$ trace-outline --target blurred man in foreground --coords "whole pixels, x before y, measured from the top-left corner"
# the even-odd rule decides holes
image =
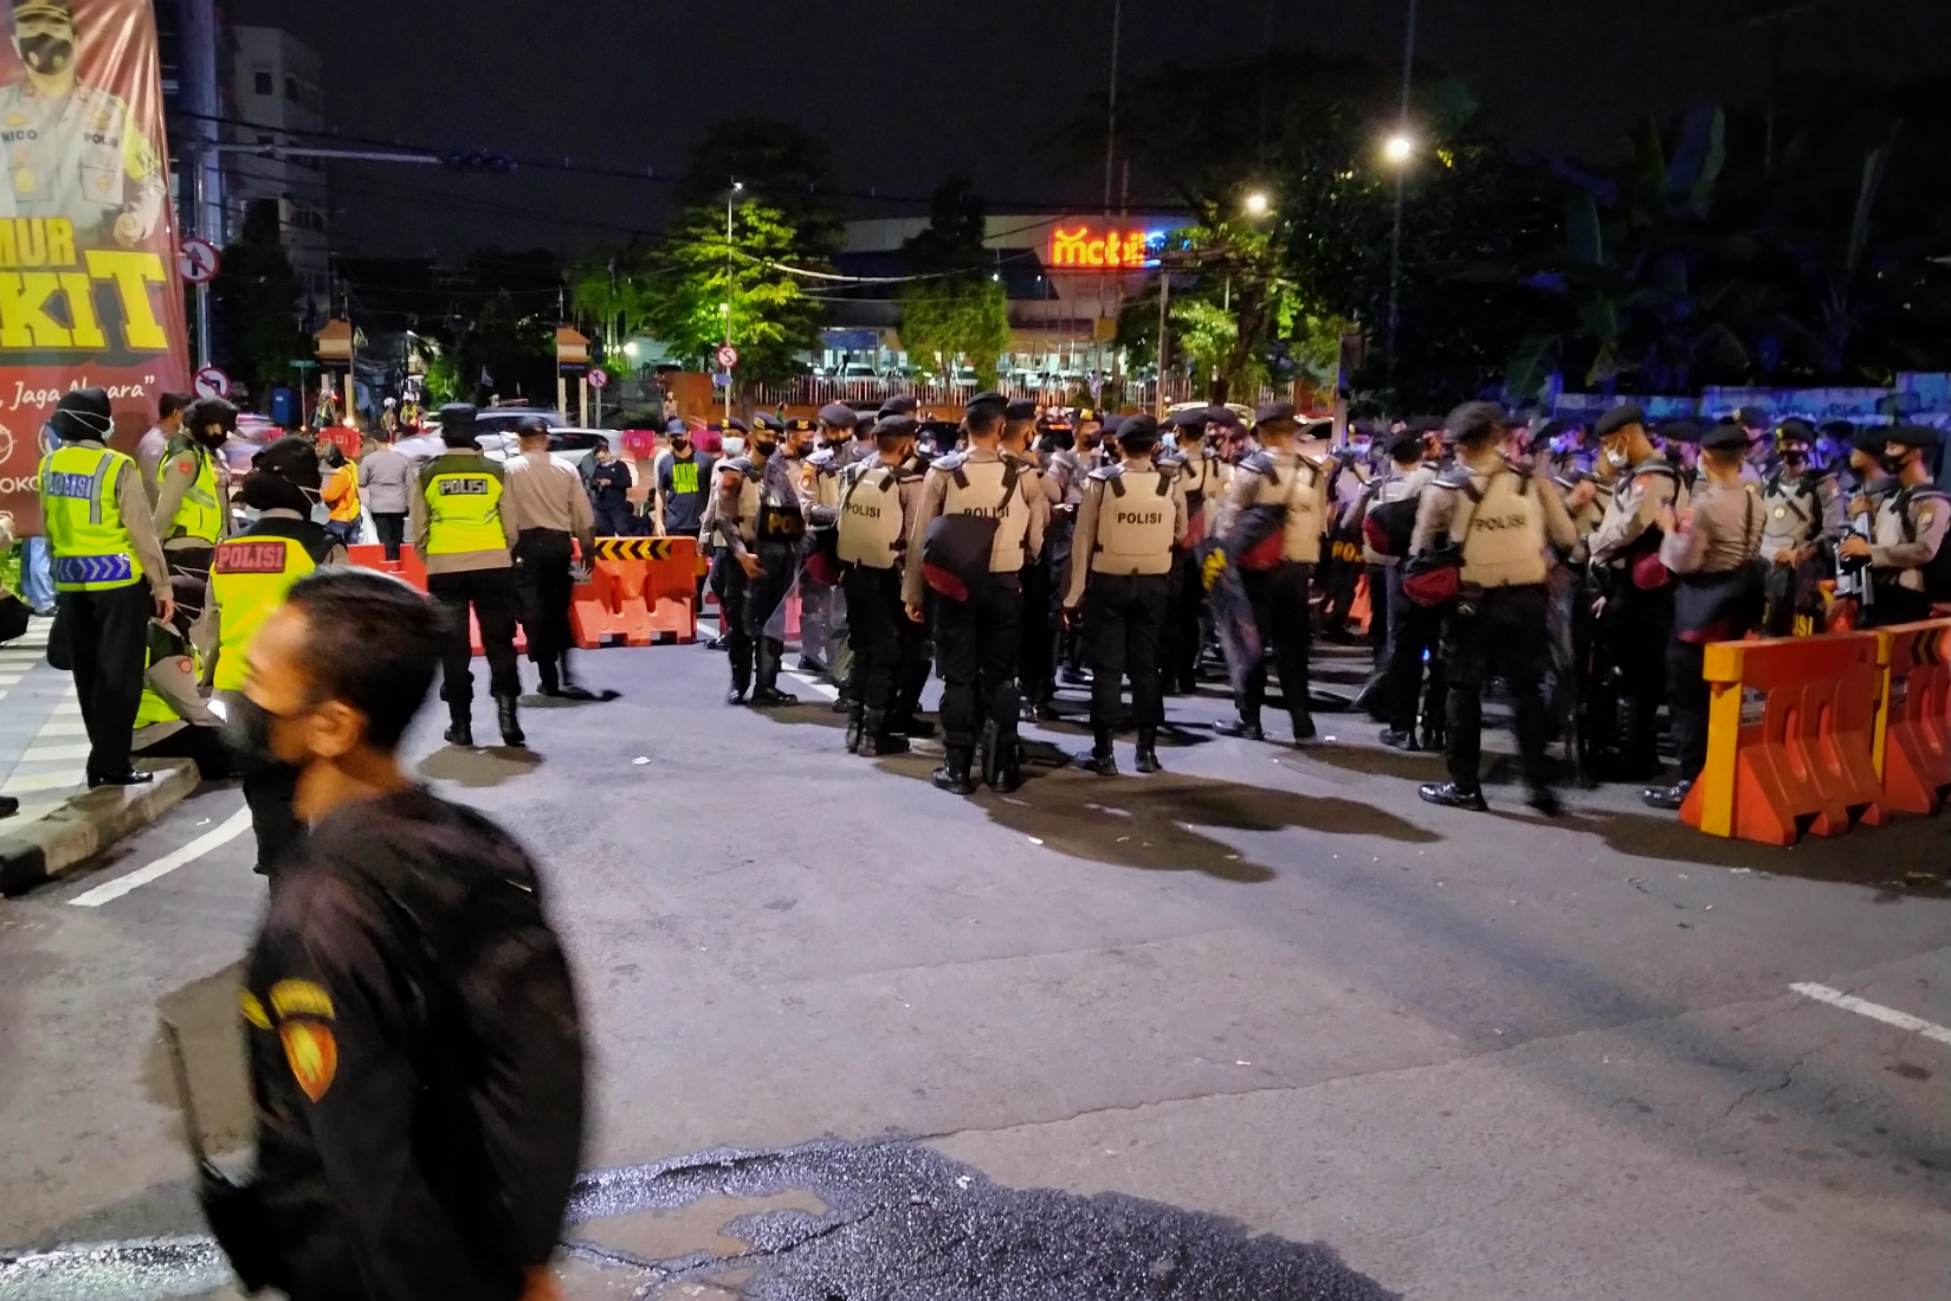
[[[338,568],[299,581],[250,646],[237,724],[259,761],[289,765],[296,773],[296,811],[312,828],[302,856],[277,883],[239,990],[256,1112],[256,1176],[240,1186],[206,1163],[200,1193],[212,1229],[248,1291],[277,1286],[295,1301],[513,1301],[557,1296],[547,1268],[579,1162],[583,1110],[583,1050],[574,990],[533,863],[508,835],[481,815],[435,797],[401,771],[396,746],[426,697],[446,643],[435,606],[402,583],[372,571]]]

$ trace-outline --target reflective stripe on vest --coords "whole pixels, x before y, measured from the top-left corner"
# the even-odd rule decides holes
[[[215,551],[210,578],[210,596],[219,610],[220,644],[213,684],[219,690],[238,690],[243,686],[247,670],[246,653],[251,640],[298,580],[318,568],[305,546],[292,539],[268,535],[249,535],[220,543]]]
[[[1163,574],[1170,571],[1176,516],[1171,490],[1172,478],[1158,469],[1131,471],[1105,476],[1097,513],[1095,547],[1090,566],[1093,571],[1117,574]]]
[[[1464,523],[1462,582],[1485,588],[1540,584],[1546,579],[1544,512],[1536,493],[1530,490],[1529,477],[1501,470],[1491,475],[1480,500],[1473,503],[1466,498],[1458,505],[1458,522]]]
[[[213,459],[206,451],[193,445],[170,449],[157,469],[157,481],[159,488],[183,455],[194,458],[196,470],[193,480],[182,496],[169,535],[170,539],[190,537],[214,544],[221,536],[222,517],[218,499],[219,487]]]
[[[503,489],[501,477],[489,470],[442,470],[427,478],[423,491],[429,514],[428,555],[441,555],[506,550],[508,545],[500,517],[499,504]]]
[[[884,465],[872,465],[852,477],[841,499],[838,523],[837,555],[841,561],[875,569],[891,569],[899,557],[903,536],[903,519],[896,471]]]
[[[942,509],[943,515],[973,515],[998,519],[998,524],[992,548],[990,573],[1019,572],[1024,562],[1024,546],[1029,520],[1029,507],[1022,497],[1020,474],[1010,475],[1004,462],[963,462],[950,477]],[[1006,478],[1010,483],[1006,497],[1003,491]]]
[[[141,581],[144,575],[115,498],[115,486],[124,467],[134,465],[128,456],[107,449],[70,446],[58,449],[43,460],[40,476],[45,531],[53,557],[54,585],[59,591],[92,591],[120,589]]]

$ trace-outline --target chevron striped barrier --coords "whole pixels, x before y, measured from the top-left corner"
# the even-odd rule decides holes
[[[687,644],[695,640],[697,545],[691,538],[597,538],[596,553],[590,580],[574,589],[570,621],[577,646],[591,650],[618,639],[630,646],[645,646],[661,640]]]
[[[1876,729],[1876,768],[1882,780],[1886,806],[1892,810],[1929,816],[1938,812],[1951,785],[1951,620],[1935,620],[1880,629],[1885,686]]]

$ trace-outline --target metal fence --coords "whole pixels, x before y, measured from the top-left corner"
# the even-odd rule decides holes
[[[898,378],[825,378],[804,375],[784,384],[747,386],[740,390],[741,404],[763,409],[796,406],[820,407],[836,401],[857,407],[874,407],[895,396],[909,396],[924,410],[958,409],[987,385],[919,382]],[[1005,381],[994,388],[1008,398],[1028,398],[1046,406],[1096,406],[1108,410],[1155,410],[1159,400],[1156,380],[1129,379],[1104,381],[1094,399],[1086,383],[1034,384]],[[1332,398],[1301,382],[1279,388],[1268,386],[1251,395],[1235,395],[1231,400],[1252,405],[1287,399],[1305,410],[1327,409]],[[1203,386],[1176,374],[1165,381],[1166,406],[1201,400],[1207,395]]]

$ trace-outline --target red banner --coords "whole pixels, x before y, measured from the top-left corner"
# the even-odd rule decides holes
[[[45,423],[61,396],[72,389],[101,385],[114,403],[117,445],[127,451],[154,420],[161,392],[188,390],[187,345],[166,152],[156,29],[149,0],[11,0],[12,39],[0,46],[0,326],[0,508],[11,511],[22,534],[40,531],[36,483]]]

